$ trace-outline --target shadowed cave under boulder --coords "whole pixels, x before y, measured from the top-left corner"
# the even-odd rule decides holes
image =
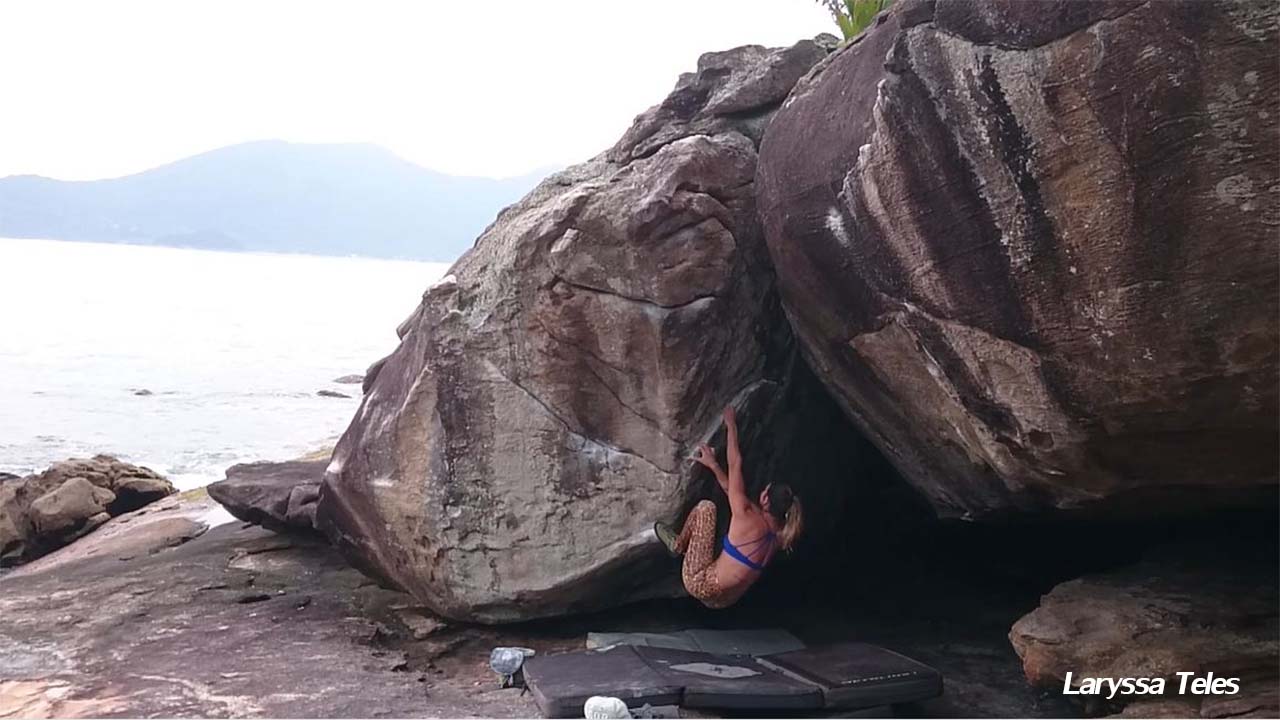
[[[1238,508],[1183,509],[1154,518],[1122,504],[1101,512],[1022,514],[971,521],[939,518],[919,492],[903,480],[875,447],[848,425],[825,396],[811,396],[816,413],[831,412],[827,449],[791,475],[801,492],[814,493],[814,482],[843,484],[843,491],[809,495],[820,527],[804,535],[792,554],[780,556],[762,579],[734,608],[710,611],[691,599],[656,600],[567,621],[583,630],[667,630],[682,627],[787,629],[811,645],[843,641],[871,642],[899,651],[939,669],[946,679],[945,695],[904,709],[917,716],[1100,716],[1120,712],[1131,702],[1135,715],[1269,716],[1280,709],[1273,688],[1280,656],[1278,602],[1277,493],[1255,493]],[[1063,697],[1061,677],[1041,675],[1022,654],[1013,627],[1060,591],[1083,582],[1114,587],[1120,595],[1136,597],[1138,618],[1124,616],[1134,608],[1111,607],[1115,599],[1099,593],[1089,619],[1098,627],[1073,628],[1066,644],[1077,676],[1091,667],[1114,670],[1129,645],[1148,633],[1160,632],[1158,653],[1139,656],[1162,676],[1162,663],[1173,662],[1176,669],[1244,678],[1244,690],[1232,706],[1186,697],[1173,702],[1121,696],[1114,700]],[[1143,593],[1175,576],[1184,583],[1153,599]],[[563,633],[563,620],[544,622]],[[1088,598],[1098,588],[1087,584],[1081,592]],[[671,560],[670,573],[679,573],[679,561]],[[706,492],[719,495],[709,477]]]

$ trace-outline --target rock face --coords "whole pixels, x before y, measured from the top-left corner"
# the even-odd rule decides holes
[[[19,479],[10,477],[0,480],[0,567],[29,561],[63,546],[97,528],[112,517],[135,510],[175,492],[170,482],[150,469],[122,462],[110,456],[100,455],[90,459],[76,459],[57,463],[42,473]]]
[[[798,86],[764,134],[756,183],[760,210],[785,307],[812,367],[854,420],[942,515],[974,517],[996,512],[1089,506],[1159,512],[1173,502],[1236,503],[1243,492],[1277,483],[1278,263],[1278,67],[1280,7],[1272,2],[967,2],[902,1],[856,42],[833,56]]]
[[[1276,679],[1280,671],[1280,621],[1275,558],[1256,562],[1238,560],[1239,553],[1189,553],[1180,548],[1122,570],[1073,580],[1059,585],[1043,598],[1040,607],[1015,623],[1009,638],[1022,660],[1026,676],[1033,685],[1061,692],[1067,671],[1074,677],[1129,677],[1166,678],[1172,690],[1170,699],[1191,705],[1176,711],[1179,717],[1274,717],[1280,709],[1276,694]],[[1240,678],[1238,694],[1202,698],[1177,692],[1180,672]],[[1157,716],[1154,706],[1137,716]],[[1119,697],[1119,703],[1150,697]]]
[[[212,483],[207,488],[208,494],[237,518],[280,532],[315,532],[315,511],[320,487],[328,459],[311,461],[263,462],[234,465],[227,470],[225,480]]]
[[[769,117],[793,86],[827,51],[807,40],[785,50],[750,47],[705,55],[664,102],[640,115],[621,140],[603,155],[549,178],[521,202],[505,210],[400,328],[401,347],[368,371],[362,407],[336,448],[322,491],[317,522],[361,567],[413,593],[443,616],[491,623],[591,608],[670,590],[652,583],[656,574],[674,578],[649,534],[653,520],[672,520],[708,487],[690,481],[689,451],[718,430],[720,408],[736,401],[748,430],[796,425],[784,406],[797,371],[792,342],[776,298],[756,215],[753,185],[757,144]],[[755,479],[763,483],[769,471],[757,468]]]
[[[0,717],[276,717],[349,718],[372,717],[535,717],[533,699],[516,688],[500,690],[483,660],[497,638],[480,631],[439,627],[417,640],[429,619],[407,595],[376,587],[318,538],[284,537],[228,519],[213,502],[197,493],[184,493],[114,519],[88,537],[0,577]],[[580,635],[568,642],[538,638],[539,651],[562,651],[583,642]],[[530,644],[534,639],[520,634],[508,640]]]

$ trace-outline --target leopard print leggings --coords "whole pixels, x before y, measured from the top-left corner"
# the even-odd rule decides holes
[[[732,594],[721,589],[715,572],[716,548],[716,506],[711,500],[703,500],[697,504],[689,514],[675,544],[676,551],[684,554],[682,577],[686,589],[692,597],[696,598],[709,608],[720,609],[730,606],[736,599]]]

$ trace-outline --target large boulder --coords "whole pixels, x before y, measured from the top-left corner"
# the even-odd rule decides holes
[[[237,518],[280,532],[311,533],[315,531],[314,521],[320,486],[328,459],[279,462],[261,462],[238,464],[227,469],[224,480],[211,483],[207,488],[208,494]]]
[[[1000,512],[1083,507],[1159,513],[1174,505],[1273,502],[1278,472],[1278,261],[1280,114],[1277,110],[1280,5],[1272,2],[905,1],[800,83],[765,131],[756,184],[759,206],[785,307],[811,365],[852,418],[943,516],[976,517]]]
[[[804,421],[786,406],[800,370],[776,295],[756,215],[753,186],[757,144],[769,117],[796,81],[827,53],[807,40],[785,50],[750,47],[705,55],[665,101],[639,116],[618,144],[597,158],[552,176],[519,203],[505,210],[400,327],[401,346],[368,370],[362,406],[334,452],[317,508],[317,524],[365,570],[411,592],[443,616],[489,623],[588,609],[672,590],[657,576],[675,577],[649,531],[654,520],[673,520],[709,487],[694,481],[688,454],[718,430],[720,409],[731,401],[742,407],[744,427],[755,433]],[[753,468],[757,483],[770,476],[764,460]]]
[[[1028,682],[1046,690],[1061,692],[1068,672],[1077,691],[1082,678],[1165,678],[1168,698],[1185,704],[1175,717],[1276,717],[1276,679],[1280,669],[1280,619],[1275,556],[1249,558],[1249,548],[1226,549],[1182,546],[1163,549],[1135,565],[1062,583],[1042,598],[1040,606],[1014,624],[1009,637],[1022,662]],[[1180,672],[1239,679],[1238,693],[1204,697],[1179,692]],[[1151,697],[1116,695],[1111,704],[1150,701]],[[1154,708],[1140,704],[1138,716],[1162,716]],[[1094,696],[1078,696],[1092,704],[1105,700]]]
[[[137,509],[176,492],[170,481],[150,469],[126,463],[106,454],[89,459],[74,459],[56,463],[44,472],[21,478],[0,478],[0,566],[9,566],[29,561],[59,548],[90,532],[111,518]]]

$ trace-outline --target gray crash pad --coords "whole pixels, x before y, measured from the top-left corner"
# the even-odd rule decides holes
[[[636,647],[637,653],[669,683],[683,687],[681,706],[692,708],[705,708],[766,710],[814,710],[824,707],[823,691],[817,686],[761,664],[758,659],[748,655],[725,655],[656,647]]]
[[[759,659],[763,664],[821,688],[825,701],[824,707],[848,709],[917,701],[935,697],[942,693],[943,685],[942,675],[929,666],[879,646],[862,643],[842,643],[779,654]]]
[[[604,648],[546,656],[538,655],[527,660],[523,667],[525,683],[532,693],[536,703],[545,717],[582,717],[584,702],[593,695],[605,695],[620,698],[632,709],[646,704],[657,706],[679,704],[683,687],[660,674],[640,657],[635,646],[617,645]]]
[[[768,711],[800,711],[826,709],[853,709],[918,701],[937,696],[942,690],[942,678],[934,669],[881,647],[859,643],[847,643],[758,657],[718,654],[649,646],[618,646],[530,659],[525,666],[525,678],[542,713],[549,717],[581,717],[583,703],[592,695],[616,696],[631,706],[679,704],[686,707]]]
[[[782,629],[767,629],[719,630],[707,629],[689,629],[664,633],[590,632],[587,636],[586,647],[596,648],[619,644],[665,648],[733,655],[767,655],[805,649],[804,643],[791,633]]]

